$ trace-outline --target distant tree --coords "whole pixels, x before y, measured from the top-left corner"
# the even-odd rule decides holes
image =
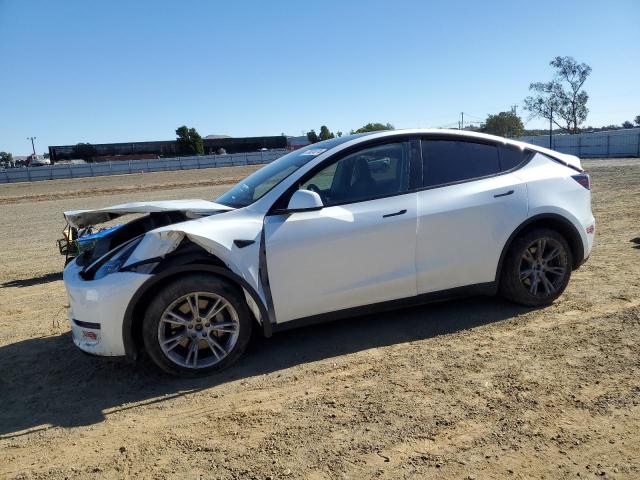
[[[612,130],[619,130],[623,128],[625,128],[624,127],[620,125],[610,124],[611,125],[606,125],[599,127],[591,127],[589,126],[582,130],[589,132],[607,131]]]
[[[635,125],[631,122],[629,121],[625,121],[622,123],[622,127],[626,129],[633,128],[634,126]]]
[[[635,124],[639,126],[640,126],[640,115],[639,115],[634,118],[634,120]]]
[[[369,123],[356,130],[352,130],[351,133],[363,133],[375,131],[394,130],[394,126],[389,123],[385,124],[377,123]]]
[[[184,125],[176,129],[178,149],[181,155],[200,155],[204,154],[204,146],[202,138],[196,130],[195,128],[189,128]]]
[[[44,154],[42,155],[44,159],[49,159],[50,156],[48,152],[44,152],[46,153],[42,153]]]
[[[319,139],[322,141],[323,140],[327,140],[333,138],[335,138],[335,135],[331,132],[330,131],[327,126],[323,125],[322,125],[320,129]]]
[[[317,143],[319,140],[319,138],[317,134],[314,129],[313,129],[308,132],[307,133],[307,137],[310,143]]]
[[[529,89],[536,94],[524,99],[525,109],[529,111],[532,117],[551,119],[558,126],[573,134],[579,132],[579,126],[586,120],[588,112],[586,105],[589,98],[587,92],[581,88],[592,70],[590,66],[584,63],[578,64],[573,57],[562,57],[558,56],[549,63],[556,71],[553,80],[549,82],[539,82],[531,83]]]
[[[512,112],[501,112],[495,115],[489,115],[484,123],[480,128],[482,132],[509,138],[522,136],[524,132],[524,126],[521,118]]]
[[[7,152],[2,151],[4,152],[0,152],[0,163],[5,164],[3,165],[13,166],[14,163],[12,154]]]
[[[339,137],[341,137],[343,134],[343,132],[339,131],[337,133],[336,131],[336,136]]]

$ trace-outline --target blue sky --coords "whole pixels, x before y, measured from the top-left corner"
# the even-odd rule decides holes
[[[322,2],[278,1],[60,1],[0,0],[0,149],[19,155],[31,152],[27,136],[36,136],[36,152],[43,153],[48,145],[172,139],[179,124],[194,126],[202,134],[227,134],[235,136],[294,134],[325,124],[332,130],[345,132],[371,121],[390,122],[398,128],[454,126],[462,110],[473,121],[522,103],[531,82],[551,79],[550,61],[555,55],[570,55],[594,67],[585,89],[590,93],[588,125],[619,124],[640,114],[640,1],[461,1],[326,1]],[[544,126],[544,122],[532,120],[527,127]]]

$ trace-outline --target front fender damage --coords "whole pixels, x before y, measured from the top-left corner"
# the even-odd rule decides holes
[[[177,249],[181,243],[186,238],[223,262],[229,270],[247,282],[258,295],[262,303],[266,305],[265,294],[259,280],[259,260],[260,238],[263,224],[262,216],[249,214],[245,212],[232,211],[223,215],[203,218],[166,226],[147,232],[139,245],[128,260],[124,267],[155,257],[164,257]],[[248,304],[258,319],[262,318],[251,295],[243,288]],[[240,248],[234,240],[246,240]]]

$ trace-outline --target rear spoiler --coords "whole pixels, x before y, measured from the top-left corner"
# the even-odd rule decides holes
[[[540,153],[546,156],[552,160],[576,171],[580,173],[585,172],[582,167],[580,158],[576,156],[562,153],[540,146],[518,141],[517,143],[523,148],[531,151]]]
[[[552,160],[574,170],[580,173],[584,173],[584,170],[581,165],[580,159],[577,157],[572,155],[560,154],[552,155],[545,153],[545,155]]]

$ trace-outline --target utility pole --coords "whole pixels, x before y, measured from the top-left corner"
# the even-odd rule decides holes
[[[517,115],[517,105],[513,105],[512,107],[511,105],[511,110],[514,115]]]
[[[34,157],[36,154],[34,143],[34,140],[38,137],[27,137],[27,140],[31,140],[33,152]]]
[[[549,148],[552,149],[553,142],[552,138],[553,138],[553,112],[553,108],[551,105],[550,110],[550,114],[549,133]]]
[[[461,112],[461,128],[459,129],[464,130],[464,112]]]

